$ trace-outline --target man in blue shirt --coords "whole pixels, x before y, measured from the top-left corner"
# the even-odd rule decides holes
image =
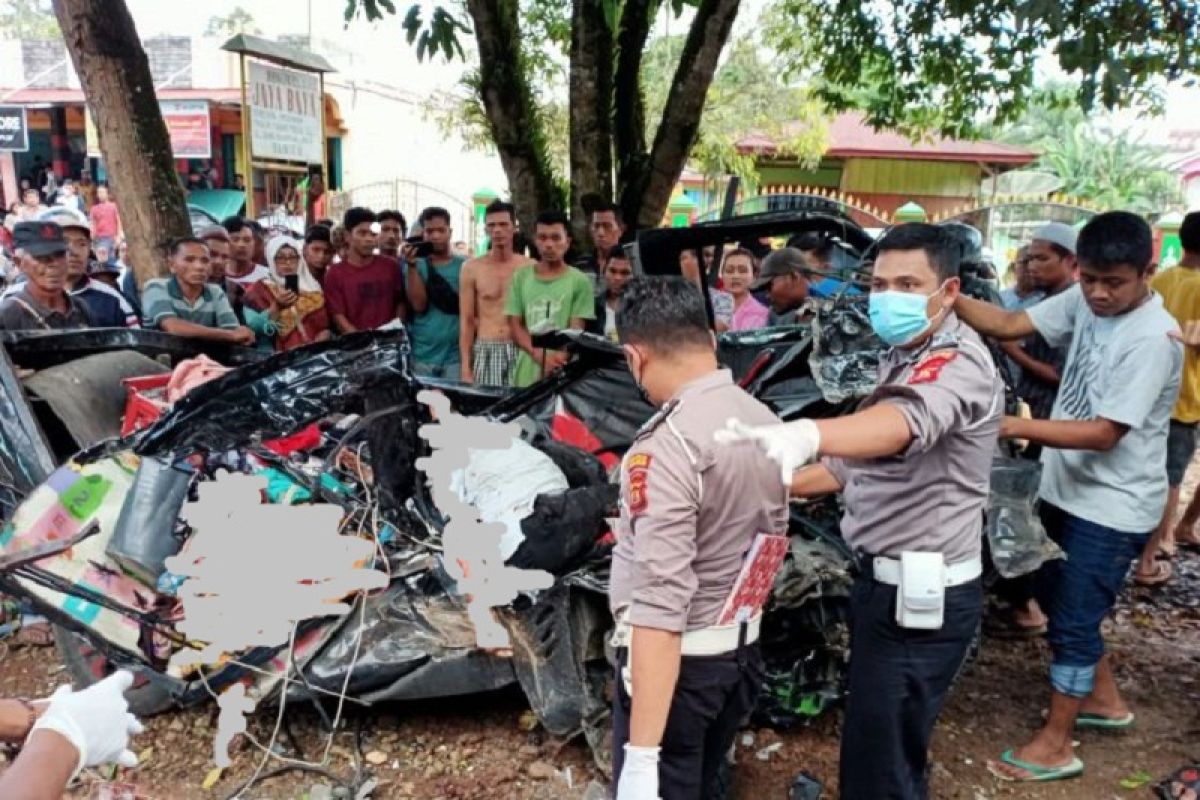
[[[459,342],[459,293],[461,269],[466,259],[452,254],[450,246],[452,232],[450,215],[445,209],[433,207],[424,210],[419,219],[425,241],[433,246],[431,254],[424,258],[416,258],[413,245],[406,245],[401,252],[405,267],[405,281],[412,314],[409,330],[413,351],[413,369],[419,375],[457,380],[461,373]]]

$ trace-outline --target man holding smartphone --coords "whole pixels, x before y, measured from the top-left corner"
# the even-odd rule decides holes
[[[444,209],[431,206],[422,212],[419,219],[424,241],[407,243],[401,252],[405,265],[405,284],[412,311],[412,318],[409,329],[413,351],[413,368],[417,375],[458,380],[461,370],[459,347],[460,279],[464,258],[453,254],[450,247],[452,231],[450,214]]]

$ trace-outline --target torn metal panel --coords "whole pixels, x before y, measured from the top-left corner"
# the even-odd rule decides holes
[[[55,469],[56,461],[17,376],[16,367],[6,351],[0,347],[0,520],[9,520],[20,501],[46,479]]]
[[[119,436],[126,403],[126,393],[121,381],[129,378],[162,374],[170,371],[167,367],[153,359],[134,351],[120,350],[86,356],[41,370],[24,380],[25,387],[32,396],[48,404],[74,442],[73,452],[104,440]]]
[[[134,450],[140,454],[165,454],[176,452],[231,450],[253,441],[281,437],[361,399],[366,390],[391,381],[401,381],[407,370],[408,341],[403,331],[389,332],[362,332],[275,355],[268,360],[243,367],[197,387],[154,424],[132,436]]]

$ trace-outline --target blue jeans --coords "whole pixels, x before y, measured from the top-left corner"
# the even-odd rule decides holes
[[[1051,682],[1055,692],[1076,698],[1086,697],[1092,691],[1096,666],[1105,652],[1100,626],[1114,606],[1132,563],[1140,554],[1150,534],[1120,531],[1079,518],[1053,505],[1042,502],[1041,517],[1047,533],[1066,552],[1066,558],[1046,562],[1036,575],[1037,598],[1048,618],[1047,638],[1052,650]]]

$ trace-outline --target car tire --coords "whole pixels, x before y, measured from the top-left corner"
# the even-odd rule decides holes
[[[81,635],[55,624],[54,629],[55,646],[75,688],[81,689],[91,685],[113,671],[108,659],[98,651]],[[136,676],[134,684],[125,694],[130,707],[130,712],[139,717],[153,716],[175,708],[177,704],[169,692],[158,684]]]

